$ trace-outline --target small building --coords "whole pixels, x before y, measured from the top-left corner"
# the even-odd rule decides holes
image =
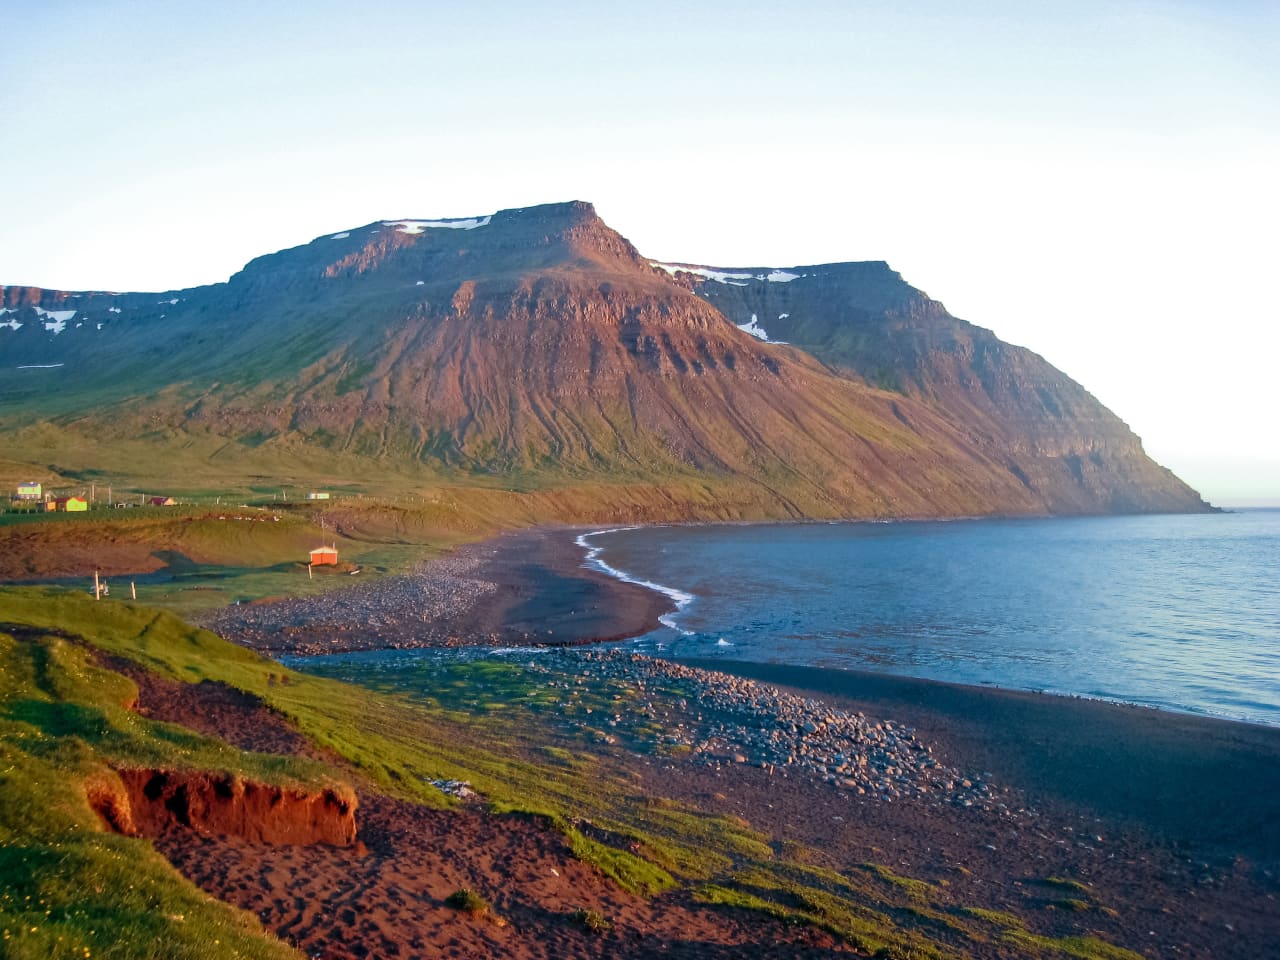
[[[148,502],[150,506],[173,506],[177,505],[176,499],[172,497],[158,496],[149,498]]]
[[[326,491],[310,491],[307,496],[307,500],[330,500],[330,493]]]
[[[38,482],[18,483],[13,499],[20,501],[39,501],[43,499],[42,484]]]
[[[58,512],[84,512],[88,510],[88,501],[80,497],[72,496],[54,498],[53,502],[54,508]]]
[[[335,545],[327,547],[321,547],[311,550],[309,555],[310,559],[309,561],[311,566],[329,565],[337,565],[338,561],[338,552]]]

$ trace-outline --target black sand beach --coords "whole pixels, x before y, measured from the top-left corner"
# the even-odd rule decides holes
[[[575,645],[629,638],[657,628],[658,617],[672,609],[669,599],[653,591],[582,566],[583,551],[573,541],[582,530],[541,528],[507,534],[482,543],[466,545],[408,575],[392,577],[317,597],[229,607],[206,619],[203,623],[228,638],[266,652],[312,655],[354,650],[446,646]]]

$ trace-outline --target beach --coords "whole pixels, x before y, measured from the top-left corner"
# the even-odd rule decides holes
[[[853,672],[725,661],[663,661],[566,649],[553,661],[530,660],[560,683],[684,684],[680,698],[650,701],[645,713],[686,738],[686,760],[659,759],[619,712],[612,761],[629,771],[641,791],[741,818],[780,844],[803,844],[832,869],[846,871],[871,861],[926,882],[956,901],[1028,918],[1055,936],[1097,935],[1143,956],[1253,959],[1276,952],[1280,935],[1280,729],[1087,700]],[[367,594],[230,610],[216,626],[224,635],[273,654],[423,646],[546,644],[567,647],[644,633],[670,606],[666,597],[583,568],[575,530],[522,531],[425,565],[413,578],[369,587]],[[829,938],[798,942],[771,920],[754,929],[738,916],[671,900],[682,925],[661,922],[648,906],[573,873],[552,841],[529,836],[519,849],[538,851],[528,869],[576,877],[566,897],[604,896],[619,922],[609,938],[560,944],[561,955],[739,955],[745,943],[761,955],[820,956],[842,948]],[[339,923],[307,916],[286,895],[301,863],[275,860],[303,857],[311,889],[349,890],[347,852],[283,852],[205,838],[196,854],[173,842],[174,861],[210,892],[257,911],[270,928],[291,931],[326,956],[359,955]],[[431,816],[371,798],[366,889],[380,889],[389,871],[411,886],[412,862],[464,864],[474,883],[533,906],[554,895],[527,879],[515,884],[494,852],[493,824],[480,810],[430,827]],[[489,931],[502,956],[554,956],[549,944]],[[429,598],[447,608],[440,622],[423,629],[395,603]],[[359,920],[393,942],[403,926],[393,910]],[[480,941],[460,943],[452,954],[442,940],[431,955],[466,956]],[[1017,956],[994,941],[980,956]],[[873,759],[868,770],[850,762],[860,751]]]
[[[361,650],[441,646],[573,645],[629,638],[658,627],[658,617],[672,609],[670,601],[659,593],[582,566],[583,549],[573,541],[584,530],[568,528],[540,529],[508,533],[483,543],[465,545],[402,576],[393,576],[315,597],[228,607],[202,622],[213,630],[263,652],[313,655]]]

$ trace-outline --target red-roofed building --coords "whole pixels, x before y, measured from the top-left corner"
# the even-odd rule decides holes
[[[310,564],[313,566],[326,565],[337,565],[338,561],[338,552],[335,545],[328,547],[321,547],[310,551]]]

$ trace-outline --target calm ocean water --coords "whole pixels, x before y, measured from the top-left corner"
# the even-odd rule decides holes
[[[1244,510],[1228,514],[1030,520],[657,527],[599,533],[583,540],[609,572],[665,590],[681,604],[666,626],[634,643],[673,656],[722,656],[733,659],[877,671],[939,680],[1088,696],[1280,725],[1280,510]]]

